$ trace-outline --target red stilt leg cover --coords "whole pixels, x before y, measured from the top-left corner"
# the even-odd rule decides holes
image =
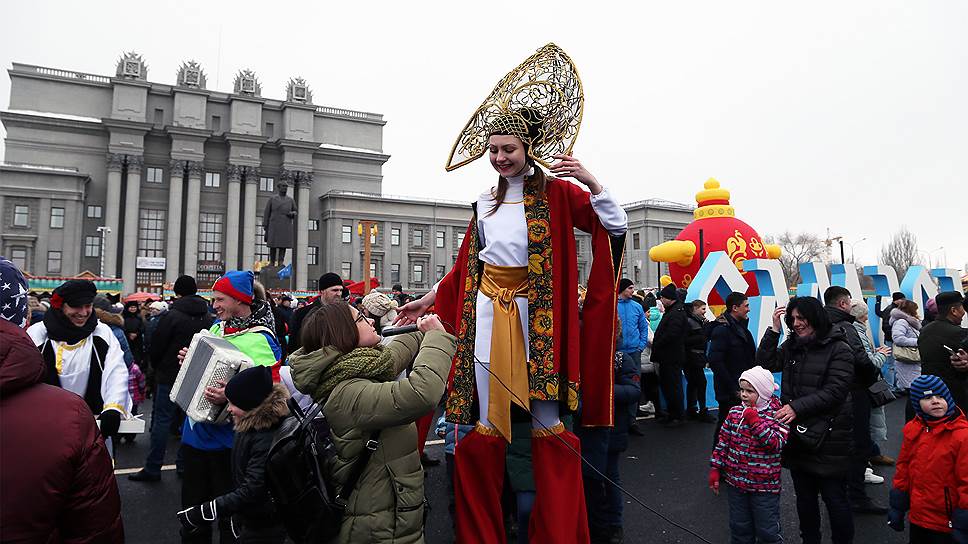
[[[501,501],[504,482],[507,443],[500,435],[481,432],[482,428],[478,426],[475,430],[459,441],[455,449],[455,460],[454,480],[456,504],[456,542],[460,544],[505,544],[506,538]]]
[[[589,537],[580,458],[561,441],[559,437],[571,445],[574,450],[580,452],[579,438],[562,427],[557,435],[542,432],[532,438],[532,464],[536,489],[535,501],[530,518],[530,542],[534,544],[554,543],[559,544],[588,544]]]
[[[423,455],[425,444],[430,427],[433,420],[434,413],[433,411],[416,420],[416,424],[418,436],[417,446],[419,455]]]

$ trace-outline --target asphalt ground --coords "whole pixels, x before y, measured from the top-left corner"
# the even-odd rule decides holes
[[[668,519],[700,535],[709,543],[725,543],[729,541],[726,495],[715,496],[707,487],[708,463],[713,424],[691,422],[679,428],[668,429],[649,419],[639,421],[645,436],[632,436],[620,468],[623,486],[651,509]],[[179,525],[174,515],[180,508],[180,483],[173,466],[179,441],[171,439],[161,481],[156,483],[131,482],[125,475],[141,467],[147,452],[148,434],[138,435],[134,443],[117,445],[116,464],[127,541],[134,543],[177,543]],[[625,539],[626,543],[698,543],[702,541],[628,499],[624,514]],[[452,543],[453,537],[447,509],[447,482],[445,465],[427,469],[426,494],[432,508],[426,528],[426,541],[431,544]],[[859,515],[855,517],[856,544],[885,544],[906,542],[906,535],[888,529],[884,516]],[[792,483],[785,470],[781,498],[781,521],[786,542],[800,542]],[[900,448],[900,434],[906,396],[887,406],[889,440],[880,446],[885,454],[896,457]],[[868,495],[885,506],[894,467],[876,467],[875,472],[885,478],[884,484],[867,486]],[[443,459],[443,446],[432,436],[427,451],[431,457]],[[829,529],[824,520],[825,541],[829,541]],[[141,411],[150,415],[150,401]]]

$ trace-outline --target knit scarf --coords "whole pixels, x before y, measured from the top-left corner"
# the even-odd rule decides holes
[[[275,321],[270,307],[265,301],[259,300],[254,300],[251,305],[251,314],[243,317],[232,317],[225,323],[224,334],[233,334],[247,330],[251,328],[260,326],[269,329],[269,331],[275,331]]]
[[[70,345],[75,344],[88,337],[93,333],[99,322],[93,310],[84,325],[79,327],[75,325],[65,316],[61,310],[51,309],[44,314],[44,324],[47,330],[47,335],[50,340],[64,342]]]
[[[391,352],[378,347],[359,347],[339,357],[323,371],[316,392],[313,396],[315,400],[324,403],[338,384],[346,380],[360,378],[380,382],[390,381],[396,378],[391,358]]]

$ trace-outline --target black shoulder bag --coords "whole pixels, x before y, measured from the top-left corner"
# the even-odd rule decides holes
[[[833,423],[835,416],[831,415],[818,415],[801,421],[797,421],[791,426],[790,433],[790,442],[796,445],[797,449],[813,452],[819,450],[832,430]],[[819,384],[821,388],[825,385],[830,365],[829,361]],[[796,396],[800,396],[798,388]]]

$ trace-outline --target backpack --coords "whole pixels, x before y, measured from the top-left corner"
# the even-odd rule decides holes
[[[273,501],[289,537],[297,544],[327,542],[338,536],[347,501],[372,454],[378,447],[379,431],[374,432],[351,471],[350,476],[341,493],[336,493],[332,474],[337,454],[328,423],[321,413],[321,404],[315,404],[305,414],[295,400],[290,398],[288,402],[292,414],[284,420],[274,437],[266,461],[266,482]]]

